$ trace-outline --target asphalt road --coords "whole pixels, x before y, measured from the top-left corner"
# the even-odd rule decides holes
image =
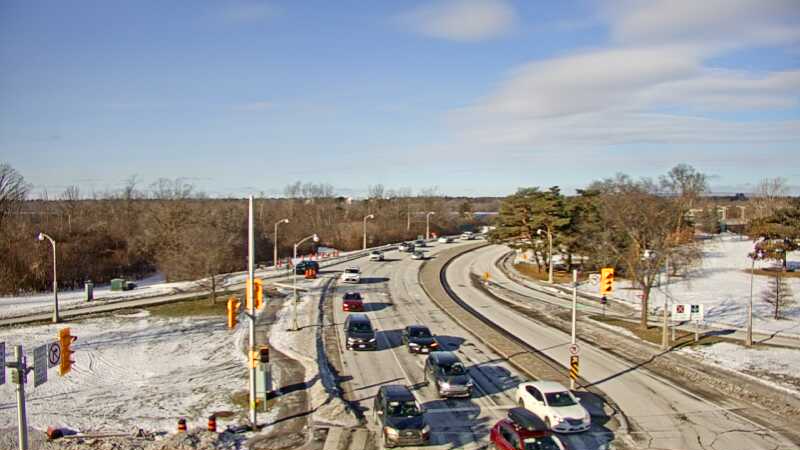
[[[704,400],[677,386],[656,376],[645,369],[638,368],[607,353],[584,344],[580,356],[581,376],[599,387],[620,406],[631,424],[630,432],[642,448],[665,449],[723,449],[730,450],[792,448],[798,448],[777,433],[768,431],[721,405]],[[509,286],[515,284],[493,264],[506,250],[498,246],[491,246],[466,254],[454,260],[447,270],[447,280],[457,295],[491,320],[531,343],[550,357],[567,365],[569,360],[568,345],[570,341],[569,335],[535,322],[504,306],[472,285],[469,275],[489,272],[493,282]]]
[[[341,310],[341,297],[346,290],[358,290],[364,295],[366,312],[377,330],[378,351],[343,351],[344,376],[349,378],[351,398],[363,411],[369,427],[380,433],[373,419],[372,403],[379,387],[385,384],[403,384],[412,387],[417,398],[426,408],[426,419],[432,428],[432,443],[427,448],[439,449],[450,448],[476,449],[488,445],[488,431],[513,405],[513,389],[520,380],[519,372],[498,358],[475,338],[467,333],[430,302],[418,283],[418,274],[421,261],[411,260],[409,254],[389,251],[384,262],[357,261],[363,272],[361,284],[337,285],[333,298],[335,323],[340,327],[347,314]],[[431,388],[422,385],[424,356],[408,353],[401,343],[401,330],[409,324],[425,324],[437,335],[446,349],[456,352],[468,368],[477,388],[470,399],[439,400]],[[431,243],[425,252],[435,259],[442,249],[451,248],[460,244]],[[340,349],[344,349],[344,338],[340,328]]]

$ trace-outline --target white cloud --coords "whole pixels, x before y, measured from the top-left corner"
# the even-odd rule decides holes
[[[440,0],[434,3],[425,4],[398,17],[400,23],[413,31],[427,36],[457,41],[477,41],[497,37],[511,30],[516,22],[515,10],[504,0]]]
[[[766,44],[791,46],[797,33],[787,25],[797,17],[797,7],[789,11],[790,2],[735,0],[700,2],[671,0],[617,4],[617,8],[607,12],[614,41],[612,46],[529,63],[510,71],[506,79],[471,106],[450,113],[449,119],[464,143],[492,145],[510,152],[522,149],[562,148],[566,145],[583,148],[633,143],[677,144],[800,142],[800,121],[767,119],[743,121],[726,118],[731,113],[785,111],[800,105],[800,70],[764,71],[722,69],[712,66],[712,59],[733,50]],[[631,6],[623,11],[619,5]]]

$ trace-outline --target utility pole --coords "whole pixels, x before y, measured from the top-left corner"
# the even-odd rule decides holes
[[[664,290],[664,295],[663,319],[662,340],[662,350],[665,350],[669,348],[668,322],[668,307],[669,297],[668,293],[669,277],[669,256],[666,256],[665,268],[666,272],[666,282]]]
[[[278,225],[284,223],[289,223],[289,219],[286,218],[279,221],[274,224],[274,237],[273,260],[273,264],[277,270],[278,260]]]
[[[256,315],[254,293],[254,261],[255,257],[254,244],[253,196],[249,196],[248,221],[248,276],[247,281],[248,285],[247,294],[247,303],[249,306],[249,316],[250,320],[249,335],[249,354],[248,363],[250,367],[250,393],[249,391],[250,421],[254,430],[257,426],[256,393],[256,369],[255,325]]]
[[[373,219],[375,218],[374,214],[369,214],[363,218],[363,250],[367,250],[367,220],[369,219]]]
[[[578,284],[577,279],[577,269],[573,269],[573,285],[572,308],[571,337],[571,344],[574,345],[576,344],[576,321],[577,299],[577,288]],[[575,380],[572,378],[570,378],[570,389],[573,390],[575,389]]]
[[[24,386],[26,382],[28,373],[30,369],[27,365],[26,359],[21,345],[16,345],[14,348],[15,361],[6,363],[7,366],[16,372],[12,372],[12,382],[17,383],[17,398],[18,420],[18,450],[28,450],[28,440],[26,410],[26,403]]]
[[[431,211],[426,214],[426,232],[425,239],[428,240],[430,239],[430,217],[431,215],[435,215],[435,212]]]

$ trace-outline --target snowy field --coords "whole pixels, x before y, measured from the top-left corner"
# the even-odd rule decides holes
[[[750,297],[750,275],[751,261],[747,256],[753,249],[754,243],[749,240],[743,240],[738,236],[727,234],[704,242],[704,257],[697,267],[690,271],[690,277],[672,278],[667,287],[666,279],[652,291],[650,301],[653,308],[663,308],[666,291],[670,298],[670,303],[704,304],[706,323],[746,328],[747,310]],[[783,320],[773,319],[773,306],[762,301],[762,294],[768,288],[770,277],[755,275],[753,286],[754,331],[800,336],[800,278],[784,278],[794,294],[795,305],[785,310]],[[641,304],[641,289],[632,289],[629,281],[617,278],[613,295],[615,299],[622,300],[637,306]],[[767,261],[756,261],[756,269],[769,267],[775,263]],[[789,255],[789,260],[796,265],[800,259],[800,253],[794,252]],[[595,294],[598,286],[587,284],[580,288]]]
[[[186,416],[188,420],[203,421],[213,412],[238,410],[231,402],[231,393],[246,386],[246,361],[241,347],[247,327],[239,327],[234,333],[227,329],[224,317],[165,318],[151,316],[146,310],[133,314],[113,316],[58,325],[46,325],[0,330],[0,340],[6,343],[8,357],[13,357],[13,345],[22,345],[32,363],[33,347],[55,340],[58,329],[66,325],[78,339],[73,345],[75,362],[71,373],[64,377],[59,376],[56,368],[48,370],[48,383],[34,388],[32,372],[26,386],[29,425],[44,430],[49,426],[63,426],[83,432],[94,431],[129,431],[141,428],[153,431],[174,431],[179,417]],[[15,387],[9,381],[0,387],[0,428],[17,426]]]

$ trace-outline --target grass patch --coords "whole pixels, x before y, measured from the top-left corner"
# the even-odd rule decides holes
[[[212,305],[209,297],[203,297],[193,300],[166,304],[145,308],[154,316],[169,318],[175,318],[191,316],[225,316],[227,313],[227,296],[218,295],[216,304]]]
[[[542,281],[548,281],[548,268],[544,268],[541,272],[535,264],[523,263],[518,263],[513,266],[518,272],[530,278]],[[572,272],[560,271],[554,269],[553,276],[555,283],[572,283]],[[578,275],[578,280],[581,281],[588,279],[588,274],[579,272]]]
[[[645,330],[640,328],[639,323],[635,323],[606,316],[606,317],[597,315],[589,317],[593,320],[617,327],[623,328],[645,341],[658,345],[662,343],[662,326],[650,326]],[[698,342],[694,342],[694,332],[675,328],[675,339],[671,344],[673,349],[689,346],[707,346],[722,342],[736,343],[740,344],[739,340],[735,340],[715,335],[704,335],[702,329],[700,333],[700,338]],[[671,330],[667,330],[671,335]]]

